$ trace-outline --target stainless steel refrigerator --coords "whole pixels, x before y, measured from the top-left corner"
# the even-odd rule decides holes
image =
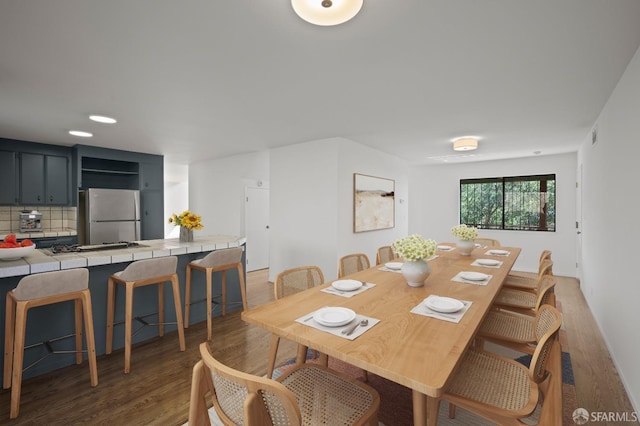
[[[79,233],[79,244],[96,244],[126,241],[135,241],[140,240],[140,195],[138,190],[103,189],[91,188],[80,193],[80,212],[79,224],[83,226]]]

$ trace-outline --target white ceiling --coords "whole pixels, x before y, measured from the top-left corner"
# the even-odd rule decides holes
[[[640,0],[366,0],[361,13],[348,23],[334,27],[316,27],[296,17],[288,0],[20,0],[0,0],[0,137],[65,145],[79,143],[165,155],[168,162],[189,163],[324,138],[343,137],[399,156],[414,164],[438,163],[453,154],[450,139],[464,135],[481,135],[480,148],[469,157],[450,158],[450,161],[470,161],[575,151],[590,129],[640,43]],[[89,122],[91,112],[112,116],[120,120],[115,126]],[[88,140],[67,135],[70,129],[88,130],[96,136]]]

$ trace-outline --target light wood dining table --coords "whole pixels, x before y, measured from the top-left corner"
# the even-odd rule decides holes
[[[263,328],[279,336],[306,346],[412,389],[414,425],[424,425],[438,400],[433,398],[441,395],[466,350],[520,253],[520,247],[484,247],[475,249],[470,256],[460,255],[457,250],[437,251],[437,257],[429,261],[431,272],[423,287],[409,287],[401,273],[380,270],[381,265],[344,277],[375,284],[372,288],[348,298],[319,291],[331,285],[330,282],[260,306],[242,313],[242,319],[246,322]],[[352,341],[294,321],[325,306],[347,307],[359,314],[379,319],[381,321]],[[409,312],[431,294],[472,302],[459,324]],[[487,285],[476,285],[452,280],[460,271],[473,271],[493,275]],[[478,258],[496,259],[503,263],[498,269],[470,265]],[[486,254],[490,249],[501,249],[509,252],[509,256],[493,256]],[[304,357],[299,355],[298,362],[304,362]]]

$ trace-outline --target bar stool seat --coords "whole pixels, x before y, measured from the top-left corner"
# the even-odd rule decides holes
[[[30,308],[74,300],[76,355],[76,363],[81,364],[83,360],[82,349],[82,319],[84,313],[84,323],[91,387],[97,386],[98,380],[91,299],[90,292],[88,288],[88,269],[81,268],[35,274],[22,278],[15,289],[7,293],[6,298],[5,342],[3,388],[11,388],[10,418],[16,418],[19,413],[20,398],[24,357],[27,314]],[[52,351],[49,353],[69,353]],[[45,358],[42,357],[31,366]]]
[[[111,275],[108,280],[107,325],[106,336],[106,354],[111,354],[113,343],[113,331],[115,311],[116,284],[125,286],[125,370],[125,374],[130,373],[132,337],[133,309],[133,290],[138,287],[150,285],[158,285],[158,324],[142,323],[146,325],[158,325],[159,336],[164,336],[164,324],[177,324],[179,339],[180,350],[185,352],[185,341],[182,318],[179,284],[179,279],[176,272],[178,260],[176,256],[160,257],[132,262],[124,270]],[[164,283],[169,281],[172,283],[173,294],[176,317],[176,322],[164,322]]]
[[[226,271],[230,269],[236,269],[238,273],[242,302],[230,302],[236,304],[242,303],[243,310],[247,310],[246,291],[243,267],[241,262],[243,250],[242,246],[236,248],[217,250],[213,251],[203,258],[192,261],[187,265],[186,274],[185,297],[185,316],[184,320],[185,328],[189,327],[190,305],[195,302],[191,302],[191,279],[192,269],[203,271],[206,273],[206,288],[207,320],[208,340],[212,340],[212,300],[214,296],[212,293],[212,276],[213,272],[222,271],[222,277],[221,294],[222,316],[226,315],[227,298],[226,285]]]

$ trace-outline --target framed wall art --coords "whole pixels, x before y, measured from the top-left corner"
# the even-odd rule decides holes
[[[391,228],[395,227],[395,180],[389,179],[354,173],[354,233]]]

